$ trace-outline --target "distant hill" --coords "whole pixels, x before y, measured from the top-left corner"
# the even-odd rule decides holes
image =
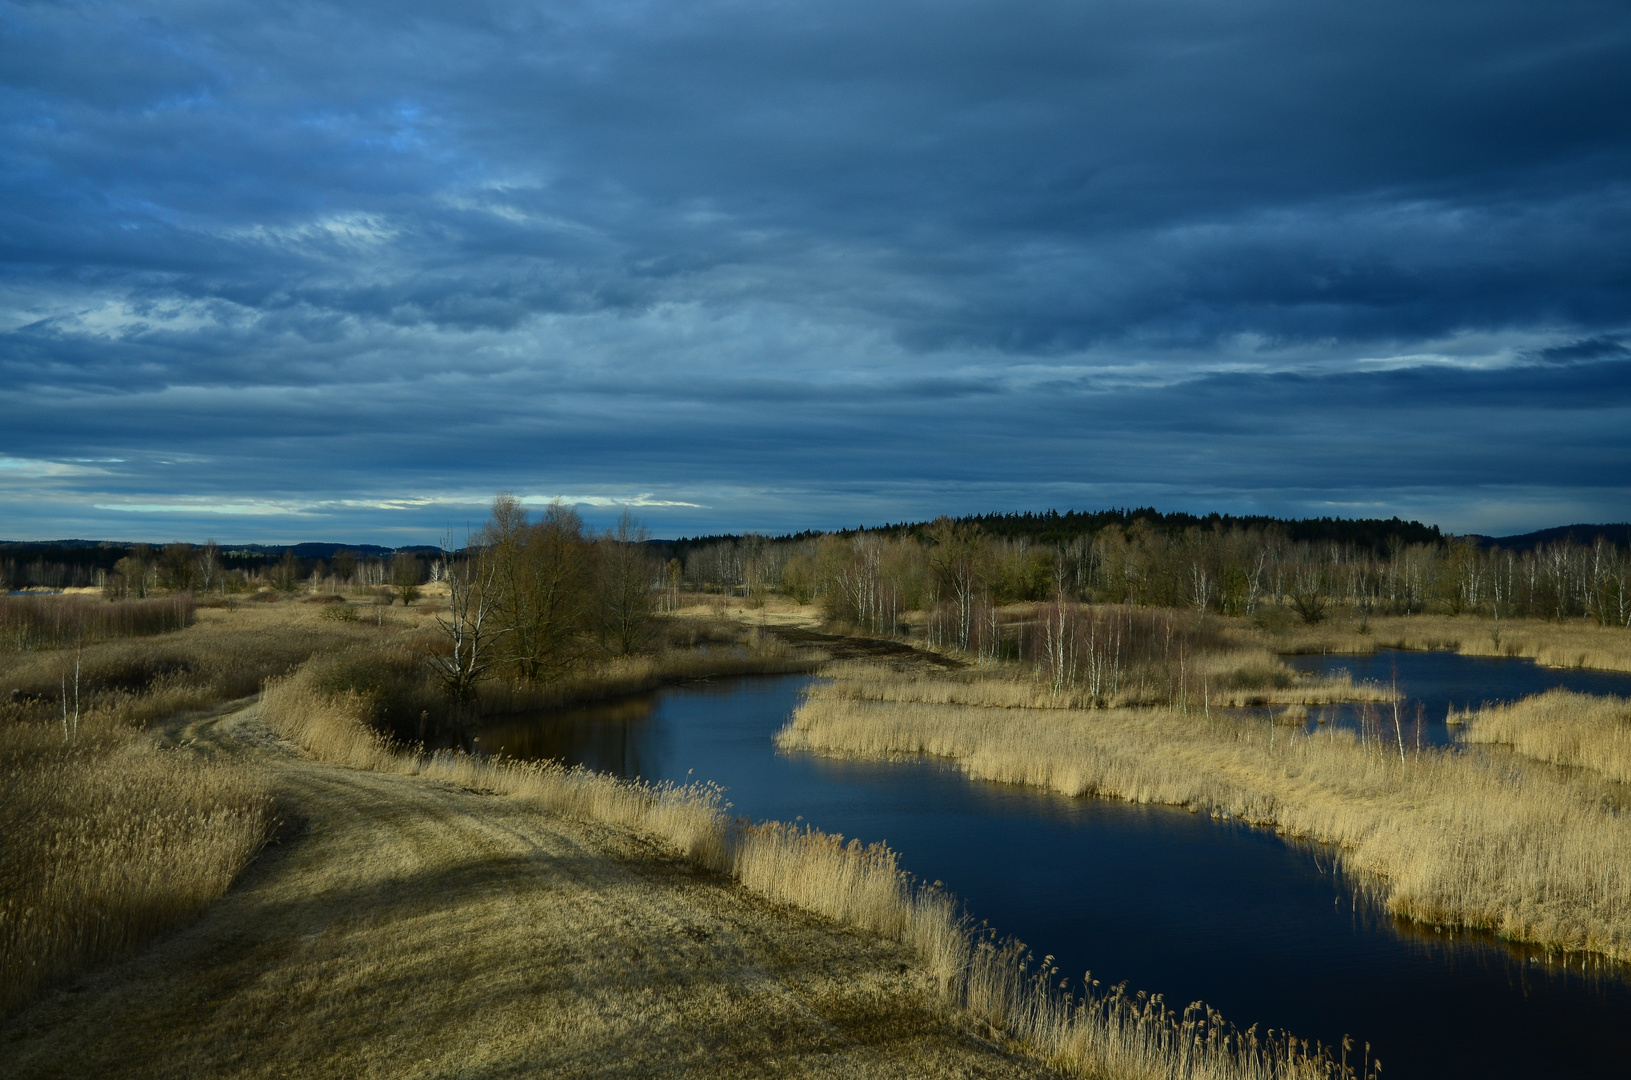
[[[1618,547],[1631,546],[1631,523],[1610,524],[1577,524],[1562,526],[1521,534],[1499,537],[1472,535],[1467,537],[1486,547],[1496,547],[1516,551],[1533,549],[1537,544],[1546,545],[1566,540],[1584,546],[1592,546],[1600,536]]]
[[[396,548],[370,544],[351,544],[316,542],[306,542],[292,545],[274,545],[252,544],[222,545],[222,551],[228,553],[279,558],[288,550],[300,559],[330,559],[337,551],[346,550],[365,558],[387,557],[399,553],[432,554],[441,550],[433,545],[410,545]],[[138,546],[135,542],[123,541],[65,539],[46,541],[0,541],[0,554],[37,559],[70,552],[80,553],[80,557],[69,561],[82,561],[87,553],[112,553],[114,562]],[[97,561],[97,555],[90,555],[92,561]],[[155,548],[163,547],[157,544],[148,546]]]
[[[260,545],[256,544],[234,545],[228,550],[235,552],[242,551],[279,558],[287,551],[292,551],[298,559],[331,559],[336,552],[343,550],[349,551],[358,556],[368,558],[385,557],[400,553],[417,554],[433,554],[442,550],[434,545],[412,545],[396,548],[365,544],[347,544],[316,542],[306,542],[293,545]]]
[[[1282,519],[1265,516],[1195,515],[1181,512],[1163,513],[1151,507],[1090,512],[1052,510],[1039,513],[994,513],[956,518],[957,523],[976,526],[991,535],[1046,544],[1059,544],[1109,528],[1129,529],[1137,525],[1160,533],[1181,534],[1189,529],[1274,528],[1292,541],[1344,543],[1383,554],[1391,543],[1416,544],[1439,544],[1445,539],[1440,529],[1414,520],[1318,518]],[[921,534],[931,522],[905,522],[874,527],[831,530],[833,535],[848,536],[864,533],[895,535]],[[715,543],[741,541],[738,535],[717,535],[666,542],[678,554]],[[768,538],[778,541],[809,539],[822,535],[819,530]]]
[[[39,586],[55,588],[91,586],[99,580],[98,572],[112,571],[119,560],[131,554],[139,545],[130,542],[71,539],[50,541],[0,541],[0,578],[12,587]],[[253,571],[279,561],[289,551],[309,566],[319,560],[332,559],[338,550],[350,550],[360,559],[388,558],[397,553],[428,555],[440,551],[436,546],[416,545],[394,548],[377,545],[314,542],[291,545],[223,545],[221,549],[222,564],[230,569]],[[149,545],[154,551],[163,545]]]

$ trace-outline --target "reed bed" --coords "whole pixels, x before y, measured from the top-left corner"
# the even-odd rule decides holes
[[[269,727],[316,757],[347,766],[424,777],[527,800],[545,810],[603,821],[657,837],[701,866],[728,874],[756,894],[903,942],[911,946],[943,988],[949,1005],[964,1009],[999,1033],[1077,1075],[1124,1080],[1350,1080],[1374,1075],[1365,1065],[1351,1065],[1331,1051],[1284,1036],[1239,1032],[1200,1005],[1174,1012],[1160,1000],[1114,988],[1103,993],[1091,981],[1079,996],[1062,991],[1046,959],[1038,963],[1022,945],[975,930],[952,897],[901,872],[896,854],[882,844],[867,846],[810,828],[733,819],[719,789],[711,785],[647,784],[545,762],[516,762],[443,751],[427,755],[395,745],[369,725],[370,703],[361,694],[325,691],[314,668],[267,682],[258,714]]]
[[[1031,668],[1017,664],[990,664],[947,673],[892,669],[862,662],[829,665],[825,670],[836,678],[827,694],[859,701],[908,702],[1010,709],[1075,710],[1143,704],[1145,692],[1135,685],[1107,699],[1080,685],[1053,686]],[[1355,683],[1347,673],[1329,677],[1305,677],[1291,670],[1275,655],[1259,650],[1196,657],[1187,696],[1181,699],[1192,709],[1274,705],[1302,706],[1354,701],[1391,702],[1395,690],[1372,683]]]
[[[320,623],[310,609],[195,610],[187,603],[192,625],[141,640],[101,640],[78,647],[0,653],[0,1012],[15,1008],[55,982],[110,959],[187,923],[228,887],[266,837],[271,812],[264,784],[242,768],[202,760],[188,751],[163,749],[143,728],[156,720],[253,693],[266,676],[287,671],[317,652],[357,638],[365,631]],[[125,606],[85,601],[101,611]]]
[[[183,751],[160,750],[108,711],[83,715],[68,742],[55,724],[0,723],[0,1013],[16,1008],[48,986],[90,966],[118,956],[193,919],[204,906],[223,894],[266,837],[271,810],[265,787],[243,769],[206,762]]]
[[[1427,923],[1483,928],[1516,940],[1631,960],[1631,819],[1604,809],[1596,789],[1546,766],[1516,767],[1474,754],[1413,748],[1384,725],[1368,740],[1338,729],[1296,734],[1275,724],[1162,710],[1032,710],[855,698],[840,681],[813,688],[777,742],[786,749],[875,759],[928,754],[951,759],[972,776],[1053,789],[1072,796],[1093,795],[1172,805],[1279,829],[1285,833],[1339,846],[1345,867],[1379,889],[1392,912]]]
[[[1479,709],[1451,710],[1450,723],[1463,725],[1461,737],[1464,742],[1505,745],[1523,756],[1557,765],[1591,770],[1614,782],[1631,783],[1631,700],[1613,696],[1597,696],[1556,689],[1508,704],[1486,705]]]
[[[453,741],[482,718],[537,714],[578,705],[641,695],[666,685],[699,679],[813,670],[821,661],[810,653],[790,649],[771,638],[742,645],[708,646],[692,650],[671,649],[652,654],[602,658],[548,683],[513,683],[499,678],[481,681],[474,701],[453,704],[425,661],[427,652],[440,646],[436,640],[416,634],[386,636],[364,633],[354,641],[316,656],[303,668],[301,684],[315,694],[340,700],[350,694],[348,713],[359,718],[362,728],[377,731],[397,742],[433,745]]]
[[[1585,620],[1492,619],[1480,616],[1417,615],[1377,617],[1365,622],[1350,619],[1268,633],[1252,630],[1251,635],[1281,653],[1368,653],[1380,648],[1456,651],[1465,655],[1528,658],[1548,667],[1631,671],[1631,628],[1604,626]]]
[[[116,638],[156,635],[182,629],[194,622],[195,604],[192,595],[184,594],[137,600],[111,601],[80,596],[36,595],[0,596],[0,648],[21,651],[67,647]]]

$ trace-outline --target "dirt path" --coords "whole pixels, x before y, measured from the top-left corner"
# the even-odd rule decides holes
[[[279,839],[199,923],[134,958],[45,998],[0,1028],[0,1071],[9,1077],[96,1077],[921,1076],[1020,1077],[1052,1074],[976,1038],[941,1010],[927,978],[903,948],[766,903],[623,832],[543,813],[517,799],[484,795],[420,779],[360,772],[311,762],[281,744],[245,709],[172,727],[167,736],[196,752],[248,761],[267,771],[284,821]]]

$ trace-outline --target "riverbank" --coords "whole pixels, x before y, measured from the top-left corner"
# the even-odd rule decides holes
[[[43,998],[0,1028],[8,1075],[315,1077],[496,1074],[629,1076],[726,1074],[1041,1077],[1050,1071],[979,1034],[974,1023],[945,1009],[937,981],[910,948],[761,898],[648,837],[580,814],[551,813],[534,799],[482,793],[457,782],[336,767],[295,753],[260,724],[253,708],[174,728],[168,740],[203,758],[234,761],[262,776],[274,793],[282,820],[278,839],[235,887],[192,926],[132,958]]]
[[[1360,616],[1346,612],[1318,624],[1306,625],[1289,618],[1237,621],[1239,632],[1281,654],[1363,654],[1386,648],[1425,651],[1447,650],[1471,656],[1527,658],[1549,667],[1631,672],[1631,628],[1602,625],[1586,620],[1495,619],[1479,615]]]
[[[1345,868],[1382,893],[1390,911],[1426,924],[1484,928],[1519,941],[1631,960],[1631,823],[1602,804],[1598,784],[1536,761],[1526,766],[1406,745],[1402,729],[1362,741],[1347,731],[1288,732],[1269,722],[1165,709],[1037,709],[955,703],[964,690],[957,681],[874,670],[847,674],[814,688],[777,741],[784,748],[844,757],[883,759],[927,754],[949,759],[972,776],[1086,795],[1174,805],[1266,826],[1338,847]]]
[[[454,781],[465,788],[523,799],[538,808],[636,830],[771,901],[788,904],[907,946],[940,990],[942,1009],[1070,1074],[1116,1080],[1150,1077],[1214,1077],[1218,1080],[1311,1080],[1369,1075],[1340,1063],[1327,1049],[1274,1033],[1240,1032],[1198,1002],[1181,1013],[1169,1010],[1160,998],[1126,994],[1122,986],[1075,997],[1054,987],[1046,959],[1038,964],[1021,944],[970,928],[954,899],[899,872],[895,853],[880,845],[865,847],[810,828],[775,822],[753,825],[731,816],[712,786],[648,785],[563,767],[553,762],[523,762],[401,751],[369,724],[369,705],[353,693],[333,694],[301,672],[268,684],[257,712],[269,728],[320,760],[388,774]]]
[[[273,679],[255,708],[149,726],[128,751],[214,775],[245,775],[272,795],[275,841],[190,927],[86,961],[126,959],[67,980],[6,1018],[0,1046],[15,1075],[436,1075],[453,1068],[630,1075],[734,1073],[773,1065],[777,1074],[1036,1076],[1053,1067],[1100,1077],[1322,1078],[1352,1075],[1321,1052],[1289,1040],[1235,1032],[1203,1009],[1175,1015],[1157,1000],[1109,992],[1085,1000],[1063,997],[1021,947],[970,933],[953,899],[906,879],[890,851],[787,825],[744,826],[730,818],[711,788],[646,787],[584,772],[401,749],[376,722],[389,685],[343,686],[335,675],[384,669],[425,633],[426,612],[376,613],[373,621],[324,618],[321,607],[280,604],[254,609],[255,625],[285,616],[275,641],[310,651],[291,673]],[[146,723],[168,694],[197,705],[230,684],[207,678],[208,632],[184,640],[153,639],[154,652],[187,662],[122,693],[128,724]],[[6,722],[40,734],[57,702],[34,700]],[[40,675],[53,659],[35,655],[11,669]]]

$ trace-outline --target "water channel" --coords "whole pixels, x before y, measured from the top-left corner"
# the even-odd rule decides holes
[[[778,753],[771,739],[796,707],[805,675],[698,684],[594,710],[489,726],[480,733],[481,749],[522,757],[548,757],[650,780],[712,780],[726,787],[735,812],[757,819],[795,820],[896,848],[906,869],[926,880],[942,880],[976,917],[1056,958],[1061,971],[1164,994],[1170,1004],[1204,999],[1242,1027],[1256,1023],[1332,1044],[1346,1034],[1370,1043],[1389,1077],[1623,1077],[1631,1075],[1631,973],[1622,967],[1562,959],[1479,935],[1435,933],[1395,921],[1334,873],[1326,849],[1286,843],[1269,831],[1215,821],[1173,808],[1137,806],[972,780],[942,762],[864,763]],[[1305,670],[1347,669],[1358,679],[1397,680],[1413,719],[1420,703],[1424,740],[1444,742],[1447,704],[1515,698],[1561,685],[1599,693],[1631,694],[1631,676],[1548,670],[1526,661],[1399,653],[1297,659]]]

